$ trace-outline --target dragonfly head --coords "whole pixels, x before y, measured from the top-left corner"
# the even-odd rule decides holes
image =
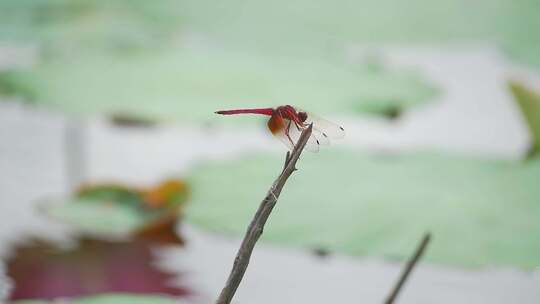
[[[307,120],[307,116],[308,116],[306,112],[301,111],[297,113],[298,117],[299,118],[301,122],[305,122]]]

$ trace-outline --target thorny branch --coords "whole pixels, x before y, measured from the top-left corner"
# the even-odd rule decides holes
[[[266,196],[261,203],[248,228],[236,256],[232,269],[225,286],[221,292],[217,300],[216,304],[229,304],[231,301],[241,281],[248,266],[251,255],[255,245],[262,233],[264,226],[272,211],[287,180],[293,172],[297,170],[295,166],[312,132],[312,124],[308,128],[304,129],[296,145],[291,153],[287,153],[283,170],[271,187]]]

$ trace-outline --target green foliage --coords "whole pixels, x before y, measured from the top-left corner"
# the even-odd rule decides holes
[[[297,53],[303,56],[311,56],[336,57],[343,54],[343,46],[357,43],[370,45],[385,44],[395,45],[406,44],[456,44],[464,41],[469,42],[492,43],[500,47],[514,58],[540,68],[540,2],[535,0],[483,0],[474,2],[463,0],[444,0],[440,1],[420,0],[401,1],[397,0],[367,0],[353,1],[347,0],[325,1],[297,0],[256,1],[231,0],[219,5],[210,0],[188,0],[183,2],[182,16],[190,27],[221,41],[227,41],[263,52]]]
[[[530,152],[530,157],[540,151],[540,95],[522,84],[515,82],[510,82],[509,85],[512,93],[526,121],[533,140],[532,146]]]
[[[144,295],[136,294],[138,295],[122,294],[102,294],[104,295],[99,295],[71,300],[70,303],[75,304],[144,304],[177,304],[182,303],[182,301],[174,298],[163,296],[148,295]],[[53,304],[54,302],[43,301],[33,300],[22,300],[11,302],[14,304]]]
[[[70,57],[42,63],[30,70],[19,72],[20,85],[31,89],[36,94],[34,98],[38,103],[71,113],[82,115],[94,113],[120,114],[152,119],[176,119],[191,121],[211,120],[213,112],[221,108],[260,107],[274,106],[289,103],[318,113],[383,113],[389,108],[403,109],[427,102],[439,92],[416,70],[385,70],[376,72],[364,69],[356,70],[349,67],[321,60],[286,57],[272,57],[228,51],[176,47],[154,53],[141,53],[119,58],[99,54]]]
[[[394,118],[405,109],[429,101],[439,91],[416,71],[381,70],[379,65],[361,58],[359,64],[347,61],[349,47],[359,44],[372,45],[372,54],[379,55],[376,46],[380,44],[451,43],[458,41],[487,41],[496,44],[515,58],[540,66],[539,3],[532,0],[504,1],[442,1],[415,0],[406,2],[393,0],[373,1],[250,1],[232,0],[224,3],[202,0],[173,1],[115,0],[5,0],[0,2],[0,41],[38,42],[43,52],[43,62],[33,70],[23,72],[24,76],[16,84],[1,76],[0,90],[19,93],[25,98],[72,113],[86,114],[96,112],[154,119],[158,118],[196,120],[207,118],[209,113],[224,106],[266,106],[292,103],[317,112],[372,113]]]
[[[347,0],[325,1],[296,0],[256,1],[231,0],[224,3],[206,0],[159,0],[155,1],[135,0],[2,0],[0,4],[0,39],[6,40],[25,41],[36,39],[51,46],[69,44],[72,48],[78,46],[79,51],[89,46],[108,45],[108,49],[130,50],[155,45],[160,48],[163,42],[182,35],[178,28],[188,29],[190,33],[199,34],[211,41],[259,53],[274,54],[295,54],[300,57],[333,58],[343,55],[343,47],[351,43],[385,44],[390,43],[453,43],[457,41],[479,41],[497,44],[515,58],[539,66],[540,32],[540,2],[533,0],[515,0],[468,1],[390,0],[373,0],[351,1]]]
[[[46,206],[45,211],[52,217],[70,224],[82,231],[93,234],[127,236],[164,219],[169,219],[172,215],[175,219],[180,216],[183,206],[188,201],[188,187],[183,181],[174,179],[163,182],[152,188],[146,189],[138,189],[116,184],[99,184],[82,187],[73,198]]]
[[[134,206],[142,205],[141,193],[125,187],[114,185],[104,185],[102,186],[93,187],[80,191],[77,195],[78,199],[89,200],[106,201],[113,202],[118,204],[122,204]]]
[[[35,91],[35,87],[29,82],[21,78],[22,74],[16,71],[5,71],[0,73],[0,96],[5,96],[18,97],[28,102],[34,102],[37,95]]]
[[[396,156],[370,155],[356,151],[329,151],[316,154],[304,154],[298,166],[300,170],[294,174],[285,187],[262,237],[265,241],[307,248],[318,248],[361,256],[380,256],[403,259],[408,257],[424,232],[431,231],[434,239],[425,257],[429,261],[446,264],[468,266],[509,265],[530,268],[540,265],[540,238],[540,208],[539,199],[540,159],[531,159],[528,163],[472,159],[429,154]],[[242,236],[260,201],[282,167],[282,158],[261,155],[235,161],[217,162],[194,169],[191,179],[193,194],[186,214],[188,221],[214,231]]]
[[[175,33],[181,20],[176,14],[178,2],[174,1],[164,0],[153,2],[138,0],[91,1],[81,0],[6,0],[0,2],[0,39],[9,41],[28,42],[38,41],[51,56],[74,52],[74,53],[101,50],[111,53],[117,53],[122,54],[143,48],[151,47],[157,43],[161,43]]]
[[[64,201],[55,202],[46,208],[46,214],[55,219],[70,225],[77,231],[87,234],[94,235],[125,237],[129,236],[136,231],[155,218],[155,214],[142,212],[139,208],[122,203],[93,199],[74,198]]]

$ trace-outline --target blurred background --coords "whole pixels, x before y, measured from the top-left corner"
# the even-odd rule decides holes
[[[215,110],[295,105],[343,126],[347,135],[314,153],[304,152],[270,219],[234,301],[238,303],[382,303],[424,233],[431,232],[432,240],[397,303],[536,303],[540,302],[540,80],[540,2],[531,0],[459,1],[439,0],[385,1],[270,1],[112,0],[1,0],[0,5],[0,289],[0,298],[7,303],[52,303],[61,298],[73,303],[213,303],[224,284],[240,241],[261,199],[281,170],[286,147],[267,130],[265,116],[217,116]]]

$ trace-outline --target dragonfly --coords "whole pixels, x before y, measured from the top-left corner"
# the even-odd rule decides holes
[[[272,134],[287,146],[292,151],[299,138],[302,131],[313,124],[312,133],[306,144],[305,148],[309,151],[314,152],[318,152],[320,147],[329,145],[331,139],[339,139],[344,137],[345,131],[343,127],[303,110],[290,105],[285,105],[272,108],[239,109],[229,110],[224,110],[216,111],[215,114],[228,115],[251,114],[265,115],[270,117],[267,123],[268,128]]]

